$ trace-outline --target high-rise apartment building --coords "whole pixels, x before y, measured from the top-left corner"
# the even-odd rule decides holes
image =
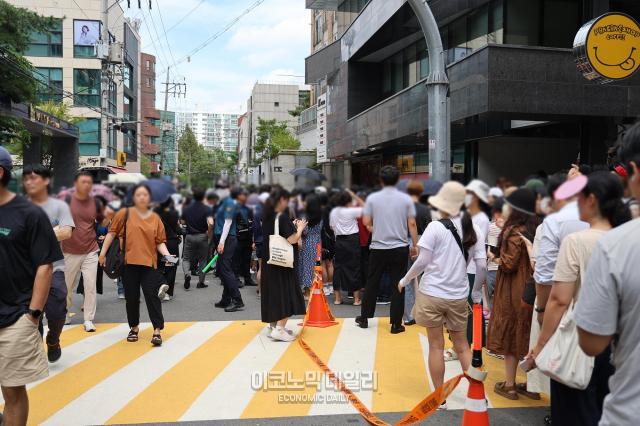
[[[176,112],[176,130],[178,139],[181,136],[186,126],[189,126],[194,133],[199,144],[208,149],[218,148],[228,152],[235,152],[237,148],[238,138],[238,119],[239,115],[235,114],[214,113],[202,112]]]
[[[79,167],[109,167],[123,171],[139,171],[139,154],[140,114],[139,61],[140,39],[137,22],[125,17],[122,7],[116,3],[106,11],[102,0],[85,0],[78,2],[51,0],[8,0],[12,5],[28,9],[41,15],[55,17],[55,23],[49,33],[33,33],[25,56],[35,67],[34,75],[41,83],[38,96],[41,102],[64,102],[71,105],[71,115],[84,118],[78,125],[80,130],[79,145]]]

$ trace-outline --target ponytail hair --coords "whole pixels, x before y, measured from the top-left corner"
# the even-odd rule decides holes
[[[471,216],[467,211],[462,213],[461,221],[463,238],[462,244],[466,252],[467,252],[477,243],[478,239],[473,224]]]
[[[290,199],[290,192],[286,190],[280,186],[274,186],[269,196],[264,205],[264,216],[269,220],[273,220],[275,217],[275,210],[277,205],[279,201],[283,198]]]
[[[583,196],[588,196],[593,194],[597,201],[600,215],[608,220],[612,227],[616,227],[630,220],[631,216],[629,209],[622,200],[624,193],[624,189],[619,178],[610,172],[603,171],[600,171],[589,174],[587,184],[582,191]]]

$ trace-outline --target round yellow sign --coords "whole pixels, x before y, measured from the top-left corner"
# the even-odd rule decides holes
[[[629,77],[637,71],[640,66],[640,26],[632,17],[619,13],[610,13],[599,17],[584,25],[577,34],[574,46],[578,55],[578,66],[588,79],[604,82],[621,79]]]

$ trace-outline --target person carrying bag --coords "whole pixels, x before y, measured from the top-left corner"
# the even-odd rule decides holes
[[[289,268],[294,268],[294,250],[292,245],[285,238],[280,235],[279,224],[280,214],[277,214],[275,219],[274,234],[269,236],[269,260],[266,262],[271,265]]]

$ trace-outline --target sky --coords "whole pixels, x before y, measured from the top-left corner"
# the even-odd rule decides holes
[[[148,8],[148,1],[143,1],[143,10],[137,8],[137,1],[131,1],[131,10],[126,10],[126,2],[122,3],[128,16],[142,21],[140,30],[142,52],[155,54],[157,63],[157,108],[164,108],[164,84],[167,65],[170,65],[170,81],[185,81],[187,85],[187,97],[178,99],[169,98],[169,110],[180,111],[199,111],[225,113],[242,113],[246,111],[246,102],[256,81],[264,81],[304,83],[304,60],[310,53],[310,11],[305,9],[305,0],[266,0],[242,18],[224,34],[186,60],[190,53],[248,9],[257,0],[153,0],[151,12]],[[181,22],[185,15],[195,7],[193,12]]]

